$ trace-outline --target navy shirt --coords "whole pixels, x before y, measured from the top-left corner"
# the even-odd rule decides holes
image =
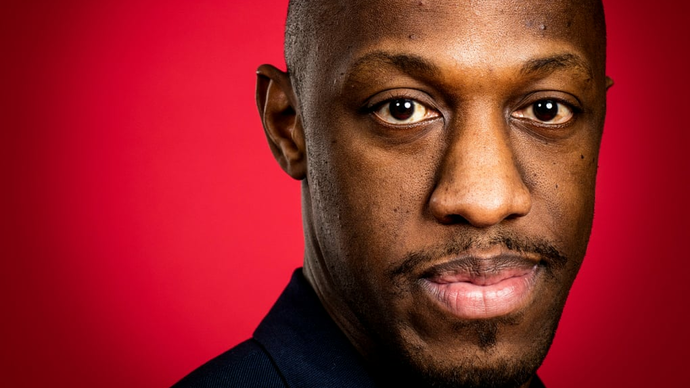
[[[327,387],[372,388],[380,386],[366,367],[363,359],[326,312],[315,293],[302,274],[302,269],[294,271],[290,283],[254,333],[253,337],[203,365],[177,383],[173,388],[195,387],[218,388],[222,387],[319,388]],[[530,388],[544,387],[536,375]]]

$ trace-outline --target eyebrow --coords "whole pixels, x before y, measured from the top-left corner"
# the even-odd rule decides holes
[[[356,77],[361,71],[366,70],[372,67],[377,67],[383,65],[390,65],[397,68],[402,71],[411,75],[433,75],[440,74],[440,70],[437,66],[418,56],[410,54],[394,54],[383,51],[376,51],[367,54],[357,60],[352,66],[348,74],[349,77]]]
[[[562,54],[528,60],[522,67],[520,73],[526,76],[531,75],[548,74],[563,69],[572,69],[583,73],[589,78],[593,78],[593,72],[590,66],[583,60],[580,57],[573,54],[565,53],[567,54]]]
[[[372,67],[376,70],[380,70],[379,67],[383,65],[390,65],[404,72],[413,76],[433,76],[441,74],[442,70],[438,66],[419,56],[411,54],[403,54],[391,53],[384,51],[375,51],[365,55],[360,58],[353,64],[348,72],[347,78],[352,78],[356,79],[361,72],[368,72]],[[527,60],[520,69],[520,74],[524,76],[543,75],[547,75],[556,71],[572,69],[583,74],[588,78],[593,78],[593,73],[592,68],[582,59],[578,56],[570,53],[563,53],[550,56],[534,58]]]

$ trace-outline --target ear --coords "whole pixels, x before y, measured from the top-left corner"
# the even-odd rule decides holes
[[[293,90],[288,74],[270,65],[261,65],[257,71],[256,100],[258,109],[271,151],[283,170],[294,179],[301,180],[306,177],[306,153],[302,123],[297,113],[298,109],[296,96]]]
[[[607,90],[614,85],[614,82],[612,78],[608,76],[606,76],[606,90]]]

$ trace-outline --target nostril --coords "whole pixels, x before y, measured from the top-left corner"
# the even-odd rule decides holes
[[[523,216],[524,216],[524,214],[520,214],[515,213],[511,214],[510,214],[503,219],[506,220],[510,220],[519,218]]]
[[[440,223],[449,225],[452,224],[467,224],[468,222],[465,218],[457,214],[448,214],[446,215],[441,217],[437,217],[437,218]]]
[[[485,196],[481,199],[474,196],[468,196],[462,197],[458,196],[452,201],[447,198],[441,199],[435,197],[435,201],[431,201],[431,212],[437,221],[441,224],[447,225],[456,224],[464,224],[471,225],[478,228],[486,228],[500,223],[505,220],[513,220],[524,216],[530,211],[531,205],[530,201],[517,201],[515,197],[506,197],[499,201],[489,196]]]

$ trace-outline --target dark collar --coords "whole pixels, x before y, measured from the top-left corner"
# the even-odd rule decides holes
[[[291,281],[276,303],[254,333],[254,337],[267,351],[289,387],[333,387],[344,386],[356,388],[375,387],[373,380],[365,368],[363,359],[326,312],[315,293],[304,277],[300,268],[293,273]]]

